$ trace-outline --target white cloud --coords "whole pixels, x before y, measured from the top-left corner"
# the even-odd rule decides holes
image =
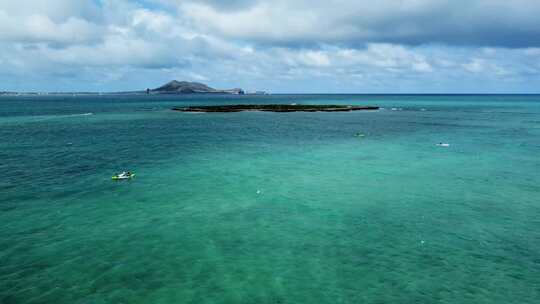
[[[70,17],[60,22],[54,22],[48,15],[35,14],[17,17],[10,16],[7,12],[0,10],[0,41],[21,42],[31,43],[32,42],[57,43],[67,44],[86,43],[94,42],[100,39],[103,30],[97,25],[77,17]]]
[[[298,60],[303,64],[308,65],[306,66],[322,67],[326,67],[331,65],[330,59],[329,59],[328,55],[323,52],[319,51],[318,51],[308,50],[310,51],[300,52],[298,55]]]
[[[514,72],[502,66],[487,59],[477,58],[473,58],[468,62],[461,65],[467,71],[473,73],[481,73],[485,75],[492,76],[508,76],[513,74]],[[490,52],[490,54],[494,54],[494,52]]]
[[[539,50],[534,44],[523,48],[508,47],[500,41],[498,30],[511,28],[508,15],[499,17],[501,11],[513,12],[525,19],[513,20],[519,36],[521,29],[531,29],[538,21],[528,17],[539,5],[520,0],[530,10],[509,6],[506,2],[477,0],[470,3],[465,14],[447,1],[405,0],[398,2],[384,0],[372,3],[344,0],[328,1],[235,1],[229,6],[217,1],[188,1],[160,0],[156,8],[125,0],[80,1],[56,0],[12,1],[0,0],[0,80],[7,86],[38,75],[50,83],[62,83],[69,87],[81,87],[93,83],[102,88],[132,89],[121,85],[135,79],[145,86],[175,78],[208,82],[218,87],[243,86],[247,88],[280,90],[359,91],[379,88],[415,90],[436,81],[439,89],[466,90],[466,79],[499,88],[500,81],[512,80],[523,87],[540,80]],[[493,16],[497,17],[497,28],[491,30],[496,46],[461,46],[467,42],[463,35],[470,26],[472,40]],[[491,13],[479,17],[481,4]],[[445,43],[434,43],[439,32]],[[455,26],[453,34],[449,29],[451,24]],[[482,21],[472,21],[477,16]],[[169,10],[161,9],[164,4]]]
[[[96,1],[84,1],[62,0],[0,0],[0,10],[5,12],[12,17],[23,17],[33,15],[39,15],[46,16],[56,23],[61,23],[66,20],[73,17],[88,20],[99,19],[101,12]]]
[[[527,48],[525,49],[524,50],[524,54],[528,56],[532,56],[534,57],[536,56],[540,56],[540,48]]]
[[[466,70],[472,73],[477,73],[484,72],[486,68],[486,65],[485,60],[477,58],[475,58],[470,61],[470,62],[462,64],[462,65],[465,69]]]

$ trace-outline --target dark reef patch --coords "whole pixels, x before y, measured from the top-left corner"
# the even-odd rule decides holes
[[[249,104],[245,105],[230,105],[208,106],[196,106],[172,108],[176,111],[189,112],[231,112],[254,111],[284,112],[339,112],[365,110],[377,110],[380,108],[376,106],[362,106],[340,105],[318,105],[274,104],[262,105]]]

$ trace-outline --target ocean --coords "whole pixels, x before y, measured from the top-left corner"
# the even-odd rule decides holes
[[[540,95],[410,95],[126,96],[2,96],[0,100],[0,303],[466,303],[540,303]],[[292,113],[245,112],[237,113],[183,113],[169,110],[177,106],[239,103],[353,104],[381,106],[379,111]],[[126,169],[137,174],[131,181],[112,181],[111,176]]]

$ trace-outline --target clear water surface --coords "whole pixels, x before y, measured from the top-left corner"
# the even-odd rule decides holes
[[[0,303],[508,303],[540,303],[540,95],[272,95],[268,96],[98,96],[0,97]],[[172,106],[233,103],[294,103],[379,105],[385,109],[373,112],[327,113],[182,113],[169,110]],[[126,169],[137,173],[133,181],[112,182],[111,174]],[[438,142],[450,143],[450,147],[438,147]]]

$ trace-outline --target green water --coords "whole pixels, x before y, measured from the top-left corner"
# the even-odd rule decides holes
[[[0,97],[0,303],[539,303],[540,297],[540,96],[444,96],[275,95],[269,96],[107,97]],[[175,105],[246,103],[332,103],[381,105],[385,109],[375,112],[327,113],[181,113],[168,110]],[[110,175],[126,169],[137,173],[132,181],[113,182]],[[439,142],[450,143],[450,147],[436,147]],[[354,136],[358,131],[366,135],[360,138]]]

